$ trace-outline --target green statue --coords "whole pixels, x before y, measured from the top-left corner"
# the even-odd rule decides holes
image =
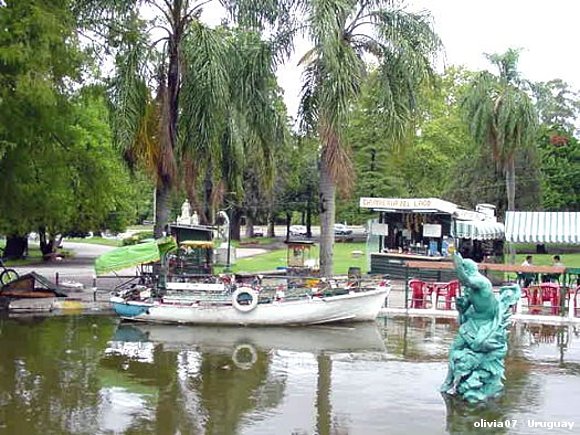
[[[479,273],[477,264],[469,259],[463,259],[459,253],[455,253],[453,258],[456,272],[463,288],[463,295],[457,298],[456,305],[459,315],[459,330],[450,350],[448,375],[440,390],[444,393],[461,396],[470,403],[481,402],[496,397],[502,392],[505,367],[504,360],[507,353],[507,339],[512,308],[521,296],[521,289],[517,284],[501,287],[497,296],[493,292],[492,284],[488,278]]]

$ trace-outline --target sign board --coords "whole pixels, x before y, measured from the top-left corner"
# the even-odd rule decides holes
[[[450,202],[434,198],[377,198],[361,197],[359,201],[359,206],[362,208],[377,209],[377,210],[386,209],[396,211],[402,210],[406,211],[423,212],[438,212],[451,214],[457,210],[457,205]]]
[[[373,222],[371,226],[371,235],[387,236],[388,234],[388,224],[384,223],[377,223]]]
[[[424,224],[423,227],[423,237],[425,237],[440,238],[442,233],[442,226],[439,224]]]

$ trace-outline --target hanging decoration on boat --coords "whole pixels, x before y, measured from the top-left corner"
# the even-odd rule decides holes
[[[441,388],[442,393],[459,396],[471,403],[481,402],[498,396],[502,393],[505,368],[505,358],[508,347],[507,339],[509,330],[512,308],[521,296],[521,289],[517,284],[501,287],[498,296],[494,295],[491,281],[479,272],[476,263],[469,259],[463,259],[459,253],[454,253],[455,270],[463,287],[463,295],[457,298],[456,305],[459,312],[459,330],[449,353],[449,365],[447,377]]]

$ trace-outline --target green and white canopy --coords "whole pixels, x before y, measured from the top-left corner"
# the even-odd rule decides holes
[[[504,224],[502,223],[491,220],[485,221],[486,220],[478,221],[462,221],[458,220],[456,223],[456,229],[457,233],[456,237],[460,238],[476,240],[500,240],[504,238]]]
[[[95,270],[97,275],[100,275],[125,269],[143,264],[159,261],[163,255],[177,248],[175,240],[171,237],[161,239],[117,248],[98,257],[95,262]]]
[[[505,229],[506,239],[508,242],[525,243],[551,243],[580,244],[580,212],[519,212],[507,211],[505,219]]]

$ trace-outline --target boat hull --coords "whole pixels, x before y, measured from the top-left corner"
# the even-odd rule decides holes
[[[375,319],[384,303],[387,290],[382,288],[372,290],[319,298],[305,298],[297,300],[258,304],[252,311],[244,312],[237,309],[232,305],[205,305],[150,303],[134,301],[125,301],[118,297],[110,299],[113,307],[119,316],[128,320],[161,323],[223,325],[308,325],[341,322],[371,321]]]

